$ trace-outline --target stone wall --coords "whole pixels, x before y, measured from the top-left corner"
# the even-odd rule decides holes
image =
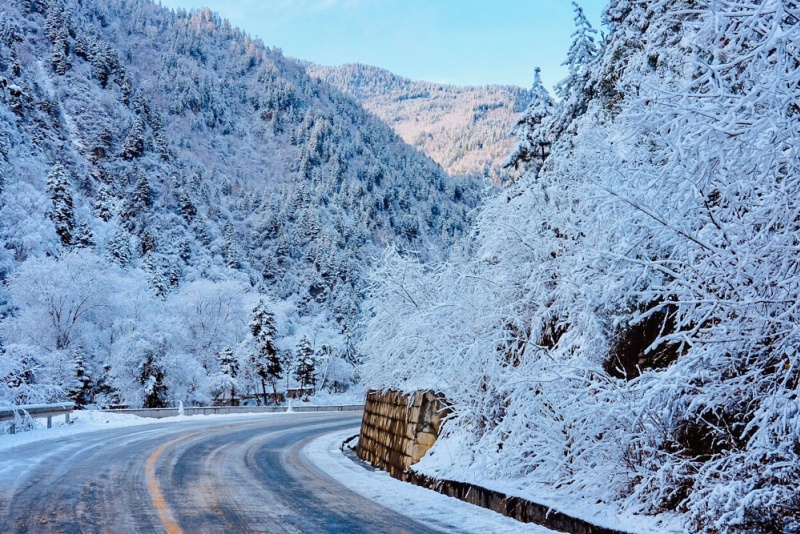
[[[357,450],[358,456],[374,466],[389,472],[395,478],[404,478],[409,467],[420,460],[437,439],[443,418],[449,413],[443,398],[431,391],[422,391],[409,395],[394,391],[379,392],[371,391],[367,396]]]
[[[423,391],[408,395],[392,390],[384,392],[370,391],[367,396],[356,454],[362,459],[400,479],[502,514],[522,522],[539,524],[553,530],[574,534],[625,534],[624,532],[596,525],[553,509],[548,506],[467,483],[436,479],[416,472],[410,467],[420,460],[437,439],[443,418],[449,413],[446,403],[442,397],[431,391]]]
[[[518,497],[509,495],[472,484],[454,481],[437,479],[409,470],[403,478],[408,482],[469,503],[478,506],[483,507],[525,523],[534,523],[555,531],[571,534],[628,534],[623,531],[596,525],[584,520],[565,514],[548,506]]]

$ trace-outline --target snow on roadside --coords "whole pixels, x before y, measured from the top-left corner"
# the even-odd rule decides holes
[[[492,490],[519,497],[548,506],[569,515],[603,527],[639,534],[661,534],[686,532],[683,524],[685,518],[677,514],[639,515],[624,511],[612,503],[599,503],[584,498],[580,495],[568,495],[558,494],[550,485],[533,483],[529,480],[491,480],[477,472],[471,472],[464,469],[454,468],[454,451],[465,451],[468,447],[456,436],[449,436],[439,442],[413,467],[416,472],[435,478],[474,484]]]
[[[130,426],[138,426],[152,424],[162,421],[158,419],[149,419],[127,414],[119,414],[97,411],[73,411],[70,416],[70,423],[66,424],[63,416],[53,416],[51,429],[46,429],[46,420],[42,418],[36,419],[36,428],[31,430],[11,435],[0,435],[0,451],[14,447],[44,440],[61,438],[91,431]]]
[[[66,425],[62,416],[53,417],[52,428],[47,430],[45,419],[36,419],[37,427],[32,430],[15,434],[0,434],[0,451],[27,444],[40,441],[58,439],[78,434],[115,428],[142,426],[161,423],[195,421],[209,421],[220,418],[237,418],[282,416],[285,412],[265,413],[219,414],[182,416],[176,416],[161,418],[147,418],[134,415],[91,410],[72,411],[70,423]]]
[[[299,401],[294,401],[294,406],[309,405],[321,406],[342,405],[364,405],[367,392],[357,387],[353,387],[351,390],[343,393],[332,393],[325,391],[320,391],[311,396],[308,403],[302,403]]]
[[[494,534],[516,533],[546,534],[555,532],[540,526],[521,523],[502,515],[414,485],[396,480],[383,471],[371,471],[358,465],[343,455],[340,449],[341,443],[355,433],[355,428],[329,433],[310,442],[303,450],[305,457],[318,468],[351,490],[392,510],[444,532],[470,533],[483,534],[490,532]]]

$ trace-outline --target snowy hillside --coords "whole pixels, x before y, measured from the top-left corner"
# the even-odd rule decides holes
[[[70,396],[82,402],[160,405],[183,402],[209,402],[219,395],[271,391],[278,378],[352,380],[354,326],[365,286],[361,276],[374,257],[389,243],[425,260],[435,257],[462,233],[468,213],[476,204],[479,185],[453,178],[345,95],[308,76],[302,66],[235,29],[208,10],[174,13],[146,0],[10,0],[0,6],[0,275],[3,281],[0,362],[0,402],[41,402]]]
[[[379,68],[357,64],[351,64],[333,67],[307,64],[308,73],[325,81],[356,98],[364,107],[391,126],[404,140],[420,149],[454,175],[470,175],[484,177],[496,184],[508,179],[500,164],[514,144],[507,135],[514,121],[530,100],[529,92],[519,87],[494,85],[479,87],[463,87],[410,80]]]
[[[559,87],[558,102],[537,83],[532,102],[517,122],[517,144],[505,162],[526,170],[525,176],[480,211],[468,243],[435,269],[389,253],[374,274],[370,323],[363,347],[368,360],[363,374],[371,387],[433,388],[445,392],[456,412],[432,452],[427,473],[456,480],[511,481],[547,495],[649,513],[682,512],[687,532],[797,532],[800,527],[800,314],[800,255],[800,58],[800,11],[795,1],[676,1],[612,0],[603,15],[611,33],[602,43],[580,15],[567,65],[571,74]]]

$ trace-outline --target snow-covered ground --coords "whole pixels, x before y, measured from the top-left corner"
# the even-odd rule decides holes
[[[45,419],[36,419],[37,428],[32,430],[11,435],[0,435],[0,451],[26,444],[47,440],[57,440],[67,436],[99,430],[132,426],[140,426],[158,423],[162,420],[144,418],[132,415],[120,414],[86,410],[72,412],[70,423],[66,424],[63,417],[53,417],[51,429],[47,429]],[[201,417],[213,417],[211,416],[197,416]]]
[[[304,450],[306,458],[320,469],[351,490],[388,508],[411,518],[447,532],[484,534],[488,532],[499,534],[508,533],[550,533],[554,531],[532,524],[524,524],[491,511],[394,479],[386,472],[367,469],[348,458],[341,451],[342,442],[352,436],[354,432],[345,430],[327,434],[309,443]]]
[[[325,391],[320,391],[311,396],[307,405],[325,406],[336,405],[363,405],[366,397],[366,392],[358,386],[354,386],[351,390],[343,393],[332,393]],[[299,406],[305,404],[294,399],[293,406]]]
[[[460,444],[458,439],[452,437],[441,441],[413,468],[416,472],[436,478],[474,484],[492,490],[519,497],[551,507],[564,513],[596,525],[637,534],[661,534],[685,532],[683,525],[685,518],[676,514],[640,515],[625,511],[612,503],[599,503],[575,494],[560,494],[547,484],[537,484],[528,479],[493,480],[474,472],[466,470],[452,470],[457,457],[466,450],[466,446]]]

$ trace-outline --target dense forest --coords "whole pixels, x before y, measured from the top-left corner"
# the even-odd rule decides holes
[[[0,403],[34,403],[72,398],[80,404],[147,406],[201,403],[309,384],[340,389],[355,379],[357,323],[365,286],[364,271],[388,244],[426,262],[437,257],[464,231],[482,186],[471,180],[453,178],[346,95],[307,75],[302,65],[236,29],[208,10],[171,12],[148,0],[13,0],[0,7],[0,347]]]
[[[368,110],[387,123],[407,142],[419,148],[436,161],[451,175],[473,175],[499,185],[516,175],[502,167],[503,160],[514,145],[513,139],[507,134],[512,124],[531,99],[530,92],[519,87],[494,85],[464,87],[411,80],[376,67],[354,64],[330,67],[310,64],[305,65],[310,75],[320,78],[353,97]]]
[[[431,388],[445,393],[455,412],[439,441],[418,466],[425,473],[443,478],[509,481],[551,499],[557,496],[647,513],[677,511],[686,515],[686,530],[714,532],[797,532],[800,527],[800,382],[799,338],[800,246],[800,9],[794,1],[611,0],[603,13],[609,34],[602,39],[577,9],[575,37],[567,58],[568,77],[556,87],[555,98],[537,80],[531,102],[514,127],[517,143],[504,164],[526,170],[523,177],[480,209],[468,238],[435,267],[389,252],[374,274],[369,307],[371,318],[362,348],[367,358],[363,379],[369,387]]]

